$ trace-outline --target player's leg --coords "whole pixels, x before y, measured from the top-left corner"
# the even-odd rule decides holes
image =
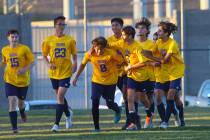
[[[5,83],[5,87],[6,97],[8,98],[9,110],[9,115],[10,121],[12,128],[13,133],[17,133],[18,132],[17,123],[17,113],[16,109],[18,102],[17,96],[17,92],[18,92],[16,87],[8,83]]]
[[[27,116],[25,112],[25,105],[24,101],[25,101],[28,89],[28,87],[22,87],[18,88],[19,90],[18,97],[17,95],[18,99],[18,106],[21,118],[23,122],[26,122],[27,120]]]
[[[121,117],[121,110],[119,106],[114,101],[116,86],[117,85],[104,85],[103,89],[104,87],[104,89],[102,93],[102,97],[106,100],[106,103],[109,109],[111,109],[115,112],[114,123],[118,123],[120,121]]]
[[[101,91],[103,91],[103,89],[101,85],[96,83],[92,82],[92,93],[91,97],[92,101],[92,114],[95,130],[93,131],[100,131],[99,120],[99,106],[101,94]]]
[[[128,78],[127,81],[127,87],[128,85],[127,93],[128,109],[129,110],[128,119],[129,126],[125,129],[130,130],[136,130],[137,128],[136,124],[136,120],[138,115],[136,114],[134,102],[135,102],[136,91],[135,91],[137,86],[136,81],[132,80],[134,79]]]
[[[162,97],[163,97],[165,93],[164,92],[164,87],[165,85],[161,83],[156,83],[155,86],[155,90],[154,91],[156,99],[157,107],[158,112],[161,120],[161,122],[163,122],[165,117],[165,107],[163,102],[162,101]]]
[[[167,102],[166,111],[166,112],[164,120],[164,125],[162,125],[163,127],[161,128],[167,128],[167,127],[171,113],[171,112],[175,112],[173,113],[177,112],[174,110],[176,110],[175,105],[174,98],[176,94],[177,90],[176,90],[179,86],[180,88],[181,79],[175,79],[177,80],[170,81],[170,85],[169,90],[167,94],[167,99],[166,104]],[[174,114],[177,115],[178,117],[178,114]]]
[[[181,99],[180,100],[180,95],[178,90],[177,93],[175,96],[175,100],[176,108],[178,109],[179,113],[179,117],[181,122],[180,126],[185,126],[184,113],[183,103]]]

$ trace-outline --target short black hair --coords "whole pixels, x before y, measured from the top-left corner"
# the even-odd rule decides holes
[[[14,29],[12,29],[7,32],[7,36],[10,36],[12,34],[18,34],[19,36],[19,34],[18,30]]]
[[[107,40],[103,37],[98,37],[92,40],[92,44],[95,43],[98,45],[100,45],[101,48],[105,48],[107,45]]]
[[[63,20],[67,19],[63,16],[59,16],[55,18],[54,19],[54,25],[56,25],[57,21],[59,20]]]
[[[125,26],[122,30],[125,34],[130,35],[132,35],[133,40],[134,38],[136,33],[135,29],[131,26]]]
[[[111,24],[114,22],[116,22],[120,24],[122,27],[124,24],[124,22],[122,18],[116,17],[111,19]]]

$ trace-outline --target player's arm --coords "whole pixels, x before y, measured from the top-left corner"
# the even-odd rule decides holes
[[[89,60],[90,56],[88,52],[87,52],[84,57],[82,62],[79,67],[78,71],[76,72],[75,79],[74,77],[72,84],[73,82],[73,86],[76,86],[77,81],[80,75],[84,69]]]
[[[151,51],[146,50],[142,50],[142,55],[149,59],[150,59],[157,62],[161,62],[161,58],[154,57]]]
[[[25,56],[26,62],[27,60],[27,65],[18,71],[18,75],[19,75],[23,74],[29,70],[35,65],[34,60],[34,56],[29,48],[26,48]]]
[[[172,53],[167,53],[161,61],[161,63],[166,64],[164,63],[168,63],[172,55]]]
[[[73,70],[72,72],[75,73],[77,70],[77,55],[73,55],[72,57],[73,59],[72,71]]]

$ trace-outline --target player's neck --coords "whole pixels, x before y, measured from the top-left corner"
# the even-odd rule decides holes
[[[121,34],[122,36],[121,31],[120,33],[116,33],[113,35],[117,38],[121,38]]]
[[[130,39],[126,41],[128,45],[132,44],[134,41],[134,39]]]
[[[147,39],[147,37],[143,37],[143,36],[139,38],[140,43],[141,42],[145,42]]]
[[[63,32],[55,32],[55,34],[57,37],[61,37],[65,35]]]
[[[10,47],[13,48],[17,47],[18,44],[16,43],[10,43]]]
[[[164,37],[166,38],[162,38],[163,43],[164,42],[167,42],[169,39],[169,37]]]

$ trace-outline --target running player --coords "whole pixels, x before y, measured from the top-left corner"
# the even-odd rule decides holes
[[[68,105],[66,98],[65,100],[65,95],[70,85],[70,78],[72,74],[76,71],[77,67],[77,54],[76,43],[73,37],[64,34],[64,29],[66,25],[65,22],[65,17],[61,16],[60,16],[54,19],[54,21],[55,35],[50,36],[46,38],[43,42],[42,47],[42,52],[45,60],[49,68],[48,74],[52,84],[54,90],[56,94],[57,103],[56,110],[56,116],[55,123],[52,128],[53,129],[51,130],[55,132],[59,130],[59,123],[62,116],[63,112],[66,114],[66,127],[67,129],[71,127],[72,125],[71,116]],[[73,58],[71,61],[71,57]],[[72,62],[73,59],[73,64]]]
[[[151,23],[147,18],[143,17],[135,25],[136,30],[137,28],[137,35],[139,39],[139,43],[141,44],[143,50],[150,51],[152,53],[154,53],[155,49],[155,47],[154,43],[150,40],[148,40],[148,36],[150,32],[150,29]],[[147,95],[150,101],[151,107],[150,105],[150,110],[154,115],[154,109],[155,107],[153,97],[155,82],[154,68],[152,66],[148,66],[148,74],[150,78],[149,79],[147,89]],[[151,118],[146,117],[146,119],[145,123],[144,128],[151,128],[153,127],[152,123],[149,123]],[[148,125],[149,124],[151,125]]]
[[[155,60],[161,62],[161,68],[158,73],[155,74],[161,79],[157,79],[157,76],[156,79],[157,83],[156,83],[155,87],[157,94],[161,94],[163,90],[164,91],[167,91],[167,99],[166,103],[167,105],[165,113],[164,111],[164,107],[163,103],[159,104],[158,109],[163,113],[160,113],[161,120],[163,121],[160,126],[162,128],[166,128],[168,127],[168,123],[171,113],[172,112],[182,120],[182,126],[184,126],[183,105],[179,97],[178,99],[177,94],[181,88],[180,86],[181,80],[181,79],[184,75],[184,72],[185,66],[182,58],[180,52],[177,42],[173,39],[169,37],[171,34],[176,32],[177,30],[177,26],[172,23],[168,22],[160,22],[158,26],[158,35],[159,39],[156,43],[161,56],[160,58],[152,58]],[[177,105],[179,109],[181,114],[179,115],[175,107],[174,99],[176,99]]]
[[[123,62],[123,57],[118,57],[122,55],[118,53],[117,53],[111,49],[107,48],[107,40],[103,37],[98,37],[93,40],[92,41],[92,49],[93,49],[91,54],[88,52],[86,53],[73,81],[73,85],[75,86],[79,76],[85,67],[88,62],[91,62],[93,68],[92,81],[92,97],[91,95],[92,103],[92,113],[95,130],[93,130],[97,132],[100,131],[99,122],[99,104],[101,96],[106,100],[106,103],[109,109],[111,109],[115,112],[115,116],[114,120],[117,124],[120,120],[121,115],[121,111],[117,104],[114,101],[114,97],[116,86],[116,85],[118,78],[118,71],[116,65],[117,64],[122,64]]]
[[[9,114],[10,120],[12,127],[13,133],[17,133],[18,132],[17,121],[17,114],[16,107],[18,106],[20,113],[21,118],[24,123],[27,119],[25,112],[25,108],[24,101],[26,98],[28,87],[30,83],[30,70],[33,65],[34,59],[34,57],[29,47],[25,45],[19,43],[19,32],[16,30],[9,30],[7,34],[7,37],[9,41],[9,45],[6,45],[2,50],[2,61],[0,65],[2,68],[2,66],[6,66],[4,73],[5,89],[7,99],[8,97],[9,107]]]

